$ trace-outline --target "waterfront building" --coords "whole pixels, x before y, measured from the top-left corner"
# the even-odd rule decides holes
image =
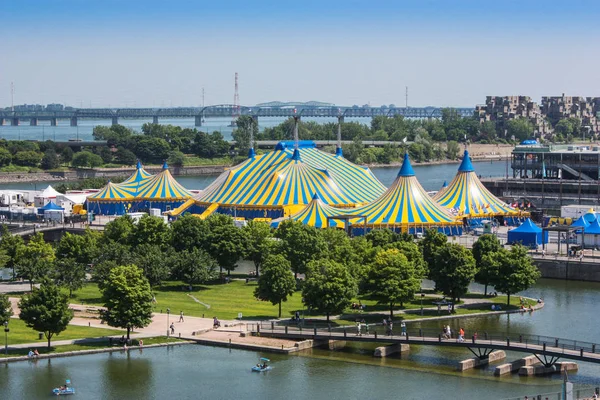
[[[532,100],[529,96],[487,96],[485,105],[477,105],[475,113],[481,123],[488,121],[496,121],[498,129],[506,134],[506,125],[509,120],[520,118],[526,118],[535,126],[539,135],[542,136],[552,131],[552,127],[545,118],[538,104]]]
[[[457,174],[447,187],[443,187],[440,191],[433,196],[433,199],[456,215],[466,219],[468,223],[478,225],[482,220],[489,219],[497,219],[501,222],[505,221],[511,225],[517,223],[522,213],[507,204],[490,193],[480,181],[474,170],[468,151],[465,149],[462,162],[459,167]]]
[[[564,94],[560,96],[542,97],[542,103],[541,110],[544,115],[554,124],[562,119],[571,118],[576,118],[580,120],[584,133],[595,134],[600,133],[600,97],[565,96]]]

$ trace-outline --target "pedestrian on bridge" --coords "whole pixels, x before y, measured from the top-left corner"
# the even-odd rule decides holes
[[[182,323],[180,322],[184,322],[184,314],[182,310],[180,313],[180,314],[179,322]]]

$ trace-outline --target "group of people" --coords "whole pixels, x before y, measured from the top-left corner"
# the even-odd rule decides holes
[[[33,349],[35,350],[30,350],[28,353],[28,357],[31,358],[37,358],[39,355],[39,353],[37,349]]]
[[[213,318],[213,328],[217,328],[221,326],[220,322],[216,316],[214,317]]]
[[[383,325],[385,330],[387,334],[392,335],[393,331],[393,320],[390,318],[389,320],[385,318],[383,320]]]
[[[358,302],[360,303],[355,303],[354,301],[351,305],[351,308],[354,310],[364,311],[365,307],[365,305],[364,307],[360,301]]]

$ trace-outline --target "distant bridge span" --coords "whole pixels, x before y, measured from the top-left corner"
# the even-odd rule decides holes
[[[335,340],[359,342],[370,342],[390,344],[398,344],[402,343],[420,345],[459,347],[471,349],[500,350],[519,352],[537,355],[541,363],[551,365],[561,358],[600,364],[600,346],[593,343],[560,338],[520,334],[489,334],[481,331],[477,338],[469,337],[460,343],[456,338],[448,339],[443,339],[440,332],[436,331],[415,329],[407,330],[406,336],[401,336],[399,331],[391,335],[371,330],[371,334],[356,335],[356,328],[310,328],[300,329],[296,327],[285,327],[259,323],[251,326],[253,332],[260,332],[260,336],[285,339],[300,340]],[[486,356],[490,352],[483,352],[481,357]],[[539,357],[544,357],[545,362]],[[373,324],[369,326],[376,328]]]
[[[94,119],[111,119],[113,124],[118,124],[119,118],[145,118],[152,119],[155,124],[162,118],[195,118],[196,126],[201,126],[203,119],[208,118],[231,118],[238,115],[247,115],[257,119],[261,117],[281,117],[286,118],[294,116],[316,118],[322,117],[337,118],[372,118],[378,116],[384,116],[391,117],[399,115],[409,118],[441,118],[443,108],[437,107],[358,107],[336,106],[313,106],[299,105],[295,107],[290,105],[280,106],[237,106],[228,104],[201,107],[144,108],[73,108],[57,111],[0,111],[0,125],[8,121],[13,125],[18,125],[21,120],[29,120],[31,125],[37,125],[39,120],[50,120],[52,125],[56,125],[58,119],[69,119],[72,126],[76,126],[79,118]],[[474,115],[475,108],[453,108],[458,115],[466,117]]]

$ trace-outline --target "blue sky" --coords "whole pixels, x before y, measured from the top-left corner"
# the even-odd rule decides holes
[[[409,105],[470,106],[484,101],[486,95],[526,94],[538,99],[544,95],[571,95],[600,96],[600,82],[595,75],[600,59],[598,48],[600,3],[592,1],[438,1],[210,1],[117,1],[59,0],[49,1],[7,0],[2,6],[0,32],[3,42],[0,58],[0,106],[10,105],[10,81],[15,83],[15,103],[43,103],[56,102],[97,107],[200,105],[203,86],[207,104],[232,103],[234,72],[240,74],[240,98],[242,105],[274,100],[320,100],[344,105],[361,104],[404,104],[404,87],[409,86]]]

